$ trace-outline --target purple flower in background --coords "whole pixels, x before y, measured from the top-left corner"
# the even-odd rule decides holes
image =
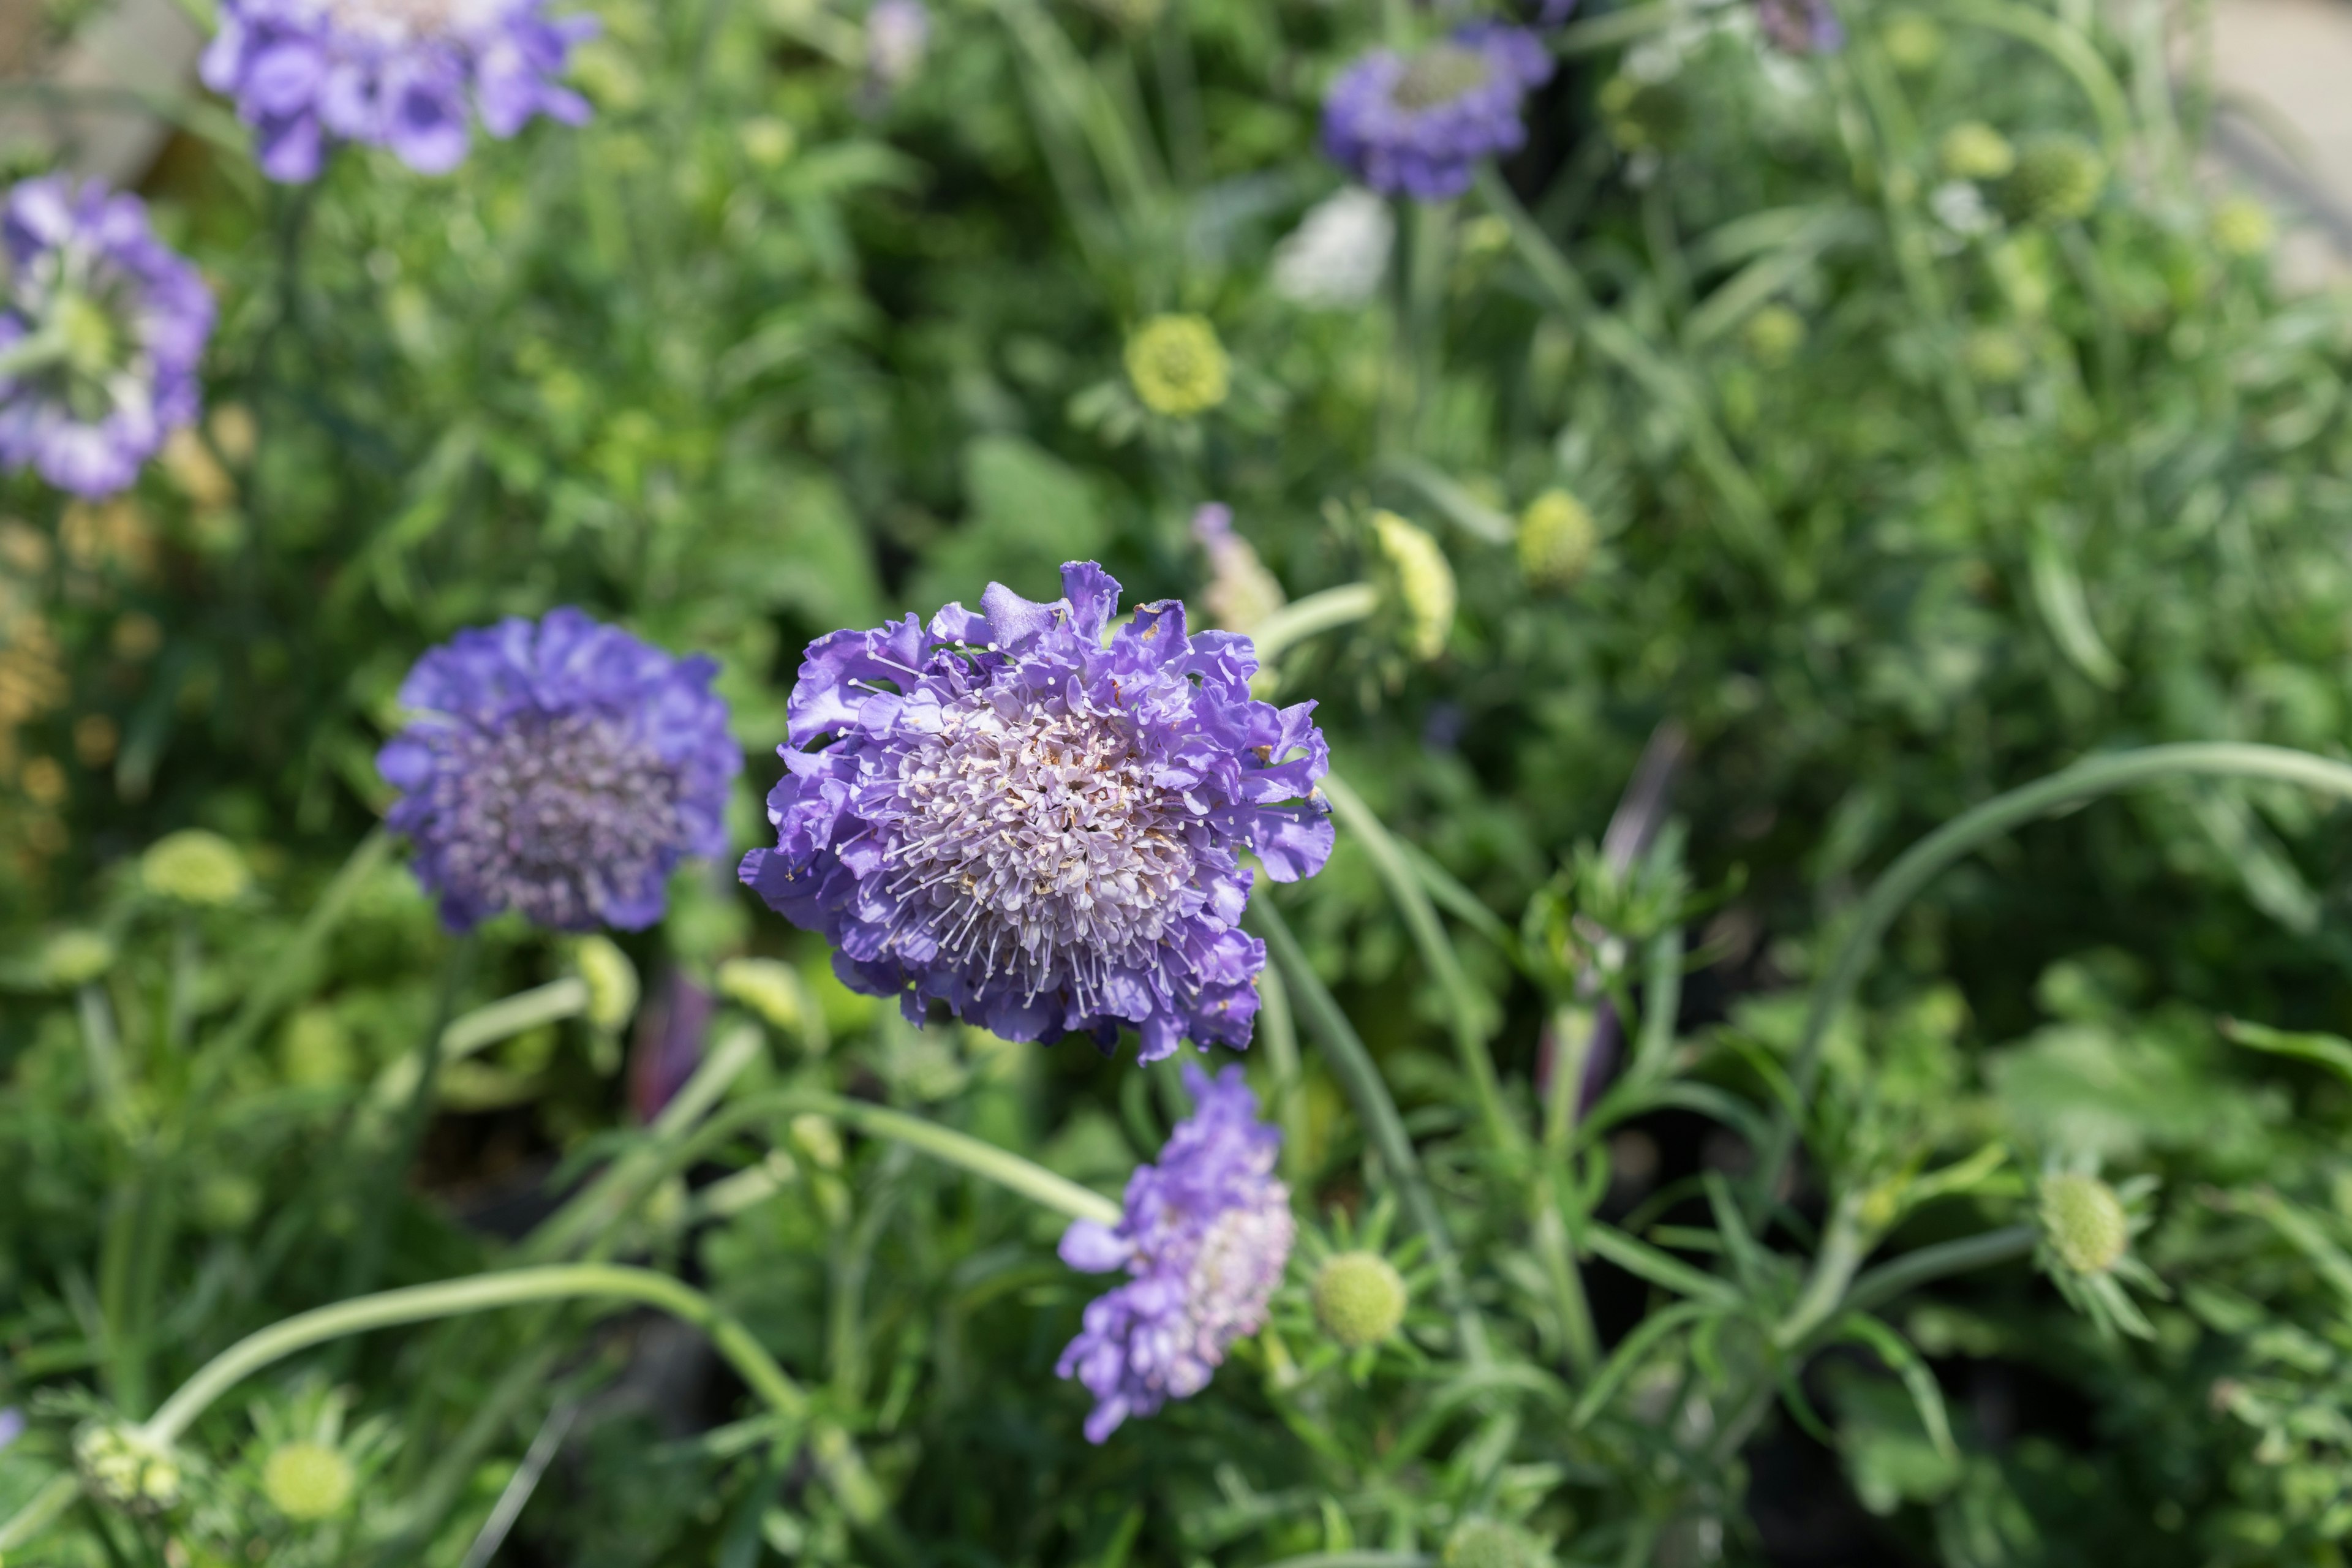
[[[977,616],[955,603],[932,618],[833,633],[811,644],[789,703],[788,773],[768,797],[780,844],[746,856],[739,874],[776,910],[835,944],[835,970],[855,990],[897,997],[918,1023],[930,999],[1006,1038],[1051,1040],[1084,1032],[1108,1049],[1124,1022],[1140,1030],[1144,1062],[1171,1055],[1180,1038],[1247,1046],[1265,946],[1238,928],[1254,877],[1239,857],[1251,848],[1278,881],[1318,871],[1333,845],[1327,807],[1311,794],[1328,760],[1309,701],[1278,710],[1247,694],[1257,660],[1246,637],[1214,631],[1188,637],[1183,606],[1172,599],[1143,605],[1106,641],[1120,589],[1097,564],[1064,566],[1065,598],[1037,605],[992,583]]]
[[[742,758],[729,734],[727,705],[708,689],[718,666],[706,657],[680,659],[566,607],[536,623],[518,617],[464,633],[423,655],[400,689],[399,702],[415,717],[377,756],[379,772],[402,793],[386,821],[415,841],[416,876],[438,898],[444,923],[459,931],[500,910],[514,910],[542,927],[577,931],[601,924],[640,930],[662,916],[667,877],[688,855],[716,856],[727,847],[722,811]]]
[[[26,1420],[19,1408],[12,1407],[0,1408],[0,1450],[5,1450],[21,1436],[26,1428]]]
[[[1539,38],[1528,29],[1493,23],[1473,23],[1409,58],[1387,49],[1372,51],[1347,69],[1332,86],[1323,106],[1323,146],[1329,158],[1377,192],[1433,203],[1466,191],[1479,160],[1520,147],[1527,139],[1520,111],[1527,90],[1549,79],[1554,63]]]
[[[1775,47],[1791,55],[1806,56],[1833,53],[1843,48],[1845,39],[1844,28],[1829,0],[1757,0],[1757,19],[1765,37]]]
[[[700,1066],[717,999],[681,966],[672,963],[653,1002],[640,1012],[628,1061],[628,1092],[631,1112],[641,1124],[651,1124]]]
[[[1073,1268],[1094,1273],[1124,1267],[1133,1278],[1089,1303],[1079,1332],[1058,1360],[1057,1376],[1077,1378],[1097,1401],[1084,1427],[1089,1441],[1101,1444],[1129,1416],[1150,1416],[1169,1398],[1187,1398],[1205,1386],[1231,1344],[1263,1325],[1269,1298],[1281,1280],[1296,1233],[1286,1185],[1271,1175],[1281,1141],[1279,1131],[1255,1119],[1256,1103],[1238,1068],[1227,1068],[1214,1079],[1188,1062],[1183,1080],[1195,1103],[1194,1114],[1173,1130],[1157,1164],[1138,1167],[1126,1189],[1124,1216],[1116,1228],[1084,1219],[1071,1225],[1059,1247],[1060,1257]]]
[[[877,107],[908,84],[919,70],[928,50],[931,16],[921,0],[875,0],[867,13],[865,25],[866,74],[864,95],[870,107]]]
[[[201,407],[196,371],[214,323],[214,301],[194,267],[153,238],[142,203],[99,184],[50,175],[16,184],[0,208],[0,244],[6,264],[0,271],[0,465],[34,468],[49,483],[84,496],[104,496],[128,486],[170,430],[194,422]]]
[[[331,140],[388,146],[407,165],[424,174],[446,174],[465,160],[470,142],[469,104],[493,136],[510,137],[539,113],[575,125],[590,115],[586,100],[554,81],[575,45],[597,30],[593,18],[544,16],[545,0],[223,0],[218,32],[202,59],[201,74],[205,85],[236,100],[239,117],[257,130],[259,166],[273,180],[301,183],[316,176]]]

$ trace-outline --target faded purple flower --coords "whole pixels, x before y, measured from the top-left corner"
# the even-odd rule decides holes
[[[1139,1029],[1145,1062],[1167,1057],[1181,1037],[1242,1047],[1249,1042],[1265,946],[1238,928],[1254,877],[1239,856],[1253,849],[1276,881],[1318,871],[1333,843],[1327,806],[1311,794],[1328,760],[1309,701],[1278,710],[1247,694],[1256,660],[1247,638],[1216,631],[1187,637],[1183,605],[1171,599],[1143,605],[1106,641],[1120,589],[1097,564],[1064,566],[1065,598],[1037,605],[992,583],[978,615],[950,604],[924,628],[914,616],[871,631],[836,631],[811,644],[789,703],[788,772],[768,799],[780,844],[746,856],[739,874],[782,915],[835,944],[835,970],[855,990],[897,997],[918,1023],[931,1000],[1006,1038],[1052,1041],[1075,1031],[1111,1047],[1122,1022]]]
[[[1187,1062],[1183,1080],[1194,1101],[1194,1114],[1173,1129],[1157,1164],[1138,1167],[1126,1187],[1124,1216],[1116,1227],[1079,1219],[1065,1233],[1058,1253],[1070,1267],[1093,1273],[1124,1267],[1133,1278],[1088,1304],[1081,1329],[1056,1363],[1057,1376],[1077,1378],[1097,1401],[1084,1426],[1088,1440],[1100,1444],[1129,1416],[1149,1417],[1169,1398],[1186,1398],[1205,1387],[1231,1344],[1262,1326],[1270,1297],[1280,1282],[1296,1234],[1286,1186],[1272,1175],[1281,1140],[1278,1130],[1255,1119],[1256,1103],[1238,1068],[1228,1067],[1214,1079]]]
[[[688,855],[717,856],[727,847],[722,812],[742,757],[729,734],[727,705],[709,689],[718,666],[706,657],[681,659],[564,607],[535,623],[520,617],[465,632],[422,656],[398,693],[413,721],[378,753],[378,771],[402,793],[386,821],[415,841],[416,876],[438,898],[444,923],[459,931],[507,909],[549,929],[645,928],[663,914],[667,875]]]
[[[866,56],[865,96],[869,105],[877,108],[907,85],[920,69],[929,47],[931,16],[921,0],[875,0],[866,15],[864,35]]]
[[[34,468],[49,483],[83,496],[103,496],[126,488],[172,429],[192,423],[201,408],[196,372],[214,324],[214,300],[194,267],[153,238],[143,203],[100,184],[47,175],[14,185],[0,210],[0,465]]]
[[[1843,47],[1845,31],[1830,0],[1757,0],[1757,19],[1765,37],[1775,47],[1792,55],[1808,56],[1835,53]]]
[[[494,137],[509,137],[539,113],[575,125],[590,117],[586,100],[555,81],[574,46],[597,31],[593,17],[546,17],[546,0],[223,0],[218,32],[203,58],[200,73],[206,86],[235,99],[240,118],[257,130],[259,166],[273,180],[301,183],[317,176],[328,144],[339,140],[388,147],[407,165],[424,174],[445,174],[465,161],[471,140],[469,106]]]
[[[1472,23],[1409,58],[1385,48],[1369,53],[1340,75],[1325,99],[1322,140],[1327,156],[1378,193],[1431,202],[1448,199],[1465,192],[1480,160],[1523,145],[1522,103],[1528,89],[1549,79],[1554,63],[1540,39],[1528,29],[1488,22]]]

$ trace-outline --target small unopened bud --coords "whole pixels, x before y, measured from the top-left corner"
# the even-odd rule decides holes
[[[1194,314],[1163,314],[1146,321],[1128,341],[1124,357],[1129,380],[1139,400],[1153,412],[1171,417],[1191,417],[1213,409],[1227,400],[1230,384],[1230,361],[1210,321]]]
[[[2091,213],[2105,187],[2107,175],[2105,163],[2098,151],[2082,139],[2067,135],[2054,135],[2035,140],[2019,153],[2015,166],[2002,185],[2001,201],[2006,216],[2018,224],[2054,223],[2080,218]]]
[[[177,1505],[182,1496],[184,1476],[179,1463],[167,1447],[151,1441],[131,1426],[100,1422],[84,1427],[75,1439],[75,1462],[88,1490],[99,1500],[137,1514],[151,1515],[167,1511]]]
[[[1516,548],[1521,569],[1530,584],[1541,589],[1561,590],[1573,585],[1589,566],[1598,545],[1598,531],[1588,508],[1567,489],[1551,489],[1541,493],[1522,511]]]
[[[186,829],[168,835],[150,847],[140,859],[141,880],[150,892],[188,904],[211,907],[229,904],[244,894],[250,884],[250,875],[241,855],[233,845],[217,835],[200,829]]]
[[[2247,197],[2234,197],[2222,202],[2213,212],[2210,228],[2215,244],[2226,255],[2242,258],[2259,256],[2269,251],[2276,237],[2276,225],[2270,212],[2262,203]]]
[[[625,952],[608,938],[593,933],[580,939],[573,948],[573,963],[590,993],[584,1016],[594,1028],[608,1032],[621,1029],[635,1013],[642,990],[635,967]]]
[[[1527,1532],[1503,1521],[1484,1518],[1473,1518],[1459,1523],[1447,1541],[1440,1559],[1443,1568],[1539,1568],[1549,1556]]]
[[[271,1504],[288,1519],[300,1523],[329,1519],[341,1512],[350,1502],[356,1485],[356,1473],[349,1459],[332,1447],[304,1441],[286,1444],[273,1449],[265,1461],[262,1473],[263,1489]]]
[[[1394,1333],[1402,1322],[1410,1296],[1402,1277],[1386,1258],[1370,1251],[1352,1251],[1333,1255],[1318,1268],[1311,1290],[1316,1319],[1330,1337],[1347,1349],[1355,1350],[1380,1343]]]
[[[2040,1217],[2050,1246],[2066,1268],[2080,1275],[2094,1276],[2107,1273],[2124,1258],[2130,1242],[2130,1221],[2124,1203],[2113,1188],[2095,1176],[2070,1173],[2044,1177],[2040,1185]]]
[[[773,959],[753,957],[728,959],[719,966],[716,977],[718,990],[722,996],[742,1005],[781,1032],[796,1035],[802,1032],[808,1016],[808,1005],[798,975],[789,964]]]
[[[2015,147],[1997,129],[1981,121],[1970,121],[1956,125],[1947,132],[1937,145],[1940,168],[1950,178],[1972,181],[1989,181],[2005,178],[2014,170],[2017,161]]]
[[[112,965],[117,955],[114,944],[102,934],[79,928],[57,932],[42,946],[36,968],[41,981],[50,987],[67,990],[100,979]]]
[[[1749,354],[1767,367],[1779,367],[1790,362],[1804,343],[1809,331],[1803,318],[1784,305],[1773,304],[1763,307],[1749,318],[1743,331],[1743,339]]]
[[[1391,511],[1376,510],[1370,517],[1381,555],[1387,566],[1394,602],[1402,614],[1407,649],[1417,660],[1433,660],[1443,652],[1451,631],[1457,604],[1457,589],[1451,565],[1433,536]]]

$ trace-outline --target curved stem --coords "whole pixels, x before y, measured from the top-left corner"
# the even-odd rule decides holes
[[[1378,590],[1370,584],[1358,583],[1324,590],[1291,603],[1272,613],[1252,630],[1251,637],[1262,668],[1269,668],[1280,655],[1295,645],[1320,633],[1369,617],[1378,605]]]
[[[1845,1295],[1843,1311],[1868,1311],[1936,1279],[2030,1256],[2041,1234],[2034,1226],[2017,1226],[1917,1249],[1861,1275]]]
[[[1016,1194],[1076,1218],[1117,1225],[1123,1213],[1120,1204],[999,1147],[925,1120],[868,1102],[823,1096],[819,1110],[874,1136],[891,1140],[986,1178]]]
[[[716,1348],[757,1394],[788,1424],[797,1424],[807,1415],[806,1396],[750,1333],[706,1297],[665,1274],[606,1263],[520,1269],[383,1292],[304,1312],[251,1334],[205,1363],[138,1429],[142,1438],[159,1447],[171,1445],[217,1399],[243,1379],[290,1355],[336,1339],[376,1330],[530,1302],[593,1298],[627,1300],[656,1307],[705,1330]]]
[[[1943,869],[1985,843],[2027,822],[2105,795],[2175,778],[2207,775],[2294,784],[2352,801],[2352,766],[2292,749],[2250,743],[2197,742],[2152,746],[2085,761],[1983,803],[1922,839],[1895,861],[1865,895],[1811,999],[1792,1071],[1793,1105],[1779,1110],[1760,1168],[1757,1204],[1768,1203],[1794,1149],[1799,1118],[1811,1100],[1829,1026],[1848,1003],[1896,915]]]

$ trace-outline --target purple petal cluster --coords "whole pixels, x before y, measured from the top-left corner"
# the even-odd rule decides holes
[[[14,185],[0,210],[0,465],[34,468],[51,484],[83,496],[105,496],[128,486],[170,430],[194,422],[201,407],[196,372],[214,324],[214,300],[194,267],[153,237],[143,203],[99,184],[47,175]]]
[[[931,1000],[1006,1038],[1052,1040],[1078,1032],[1111,1047],[1123,1022],[1139,1030],[1145,1062],[1172,1054],[1180,1037],[1241,1047],[1249,1043],[1265,947],[1238,928],[1254,877],[1239,857],[1252,849],[1277,881],[1318,871],[1333,843],[1327,806],[1311,793],[1328,763],[1309,701],[1277,710],[1247,692],[1257,662],[1248,638],[1217,631],[1187,636],[1183,605],[1173,600],[1147,604],[1107,638],[1120,589],[1097,564],[1064,566],[1065,598],[1039,605],[991,584],[978,615],[951,604],[931,619],[831,634],[810,645],[788,708],[787,773],[768,798],[779,847],[746,856],[740,873],[776,910],[835,944],[835,970],[855,990],[898,997],[918,1023]]]
[[[1802,57],[1839,52],[1845,43],[1845,29],[1829,0],[1756,0],[1759,26],[1770,45],[1786,53]]]
[[[727,705],[709,689],[718,666],[703,656],[681,659],[566,607],[536,621],[510,617],[493,627],[469,630],[423,655],[402,686],[398,701],[415,717],[377,756],[379,771],[401,794],[386,820],[413,839],[416,876],[437,897],[445,924],[460,931],[509,909],[551,930],[641,929],[662,916],[668,874],[688,856],[716,856],[726,848],[723,809],[742,757],[729,735]]]
[[[597,30],[593,17],[546,17],[546,0],[223,0],[218,32],[201,60],[205,84],[236,100],[240,118],[257,130],[259,166],[271,179],[299,183],[316,177],[331,141],[387,146],[407,165],[424,174],[445,174],[463,163],[470,145],[472,110],[493,136],[510,137],[538,114],[577,125],[590,116],[585,100],[555,81],[574,46]]]
[[[1238,1068],[1228,1067],[1213,1079],[1188,1062],[1183,1074],[1195,1112],[1173,1130],[1157,1164],[1139,1167],[1127,1184],[1123,1218],[1116,1227],[1080,1219],[1066,1231],[1058,1250],[1065,1263],[1090,1273],[1125,1268],[1132,1278],[1088,1304],[1080,1331],[1059,1358],[1057,1375],[1077,1378],[1097,1401],[1084,1427],[1089,1441],[1101,1444],[1128,1416],[1149,1417],[1169,1398],[1187,1398],[1205,1386],[1231,1344],[1263,1325],[1269,1298],[1280,1283],[1296,1235],[1286,1186],[1272,1175],[1281,1140],[1278,1130],[1256,1119],[1256,1103]]]
[[[1369,53],[1339,76],[1325,99],[1322,134],[1326,154],[1374,191],[1431,203],[1465,193],[1480,160],[1519,148],[1527,139],[1521,111],[1527,90],[1549,79],[1554,62],[1539,38],[1528,29],[1484,21],[1459,27],[1450,37],[1407,57],[1385,48]]]

